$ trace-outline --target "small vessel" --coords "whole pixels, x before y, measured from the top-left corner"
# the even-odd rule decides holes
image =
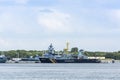
[[[40,62],[39,57],[39,55],[34,56],[36,57],[30,56],[30,58],[21,58],[20,62],[21,61],[34,61],[35,63],[39,63]]]
[[[40,58],[41,63],[98,63],[102,62],[98,59],[88,59],[88,57],[84,55],[84,51],[82,50],[83,49],[79,50],[78,54],[74,55],[76,54],[66,54],[64,53],[60,54],[56,54],[54,49],[52,45],[53,44],[51,44],[48,49],[48,52],[46,53],[41,57]]]
[[[0,63],[5,63],[7,61],[7,57],[4,55],[0,55]]]

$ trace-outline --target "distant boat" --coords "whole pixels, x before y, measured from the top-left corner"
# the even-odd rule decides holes
[[[7,61],[7,57],[4,55],[0,55],[0,63],[5,63]]]
[[[40,62],[39,57],[38,55],[34,56],[36,57],[30,56],[30,58],[21,58],[20,62],[21,61],[34,61],[35,63],[39,63]]]
[[[78,53],[77,55],[71,54],[55,54],[54,48],[53,48],[52,44],[51,44],[48,49],[48,53],[46,53],[41,57],[40,58],[41,63],[98,63],[102,62],[98,59],[88,59],[88,57],[84,55],[84,51],[81,49]]]

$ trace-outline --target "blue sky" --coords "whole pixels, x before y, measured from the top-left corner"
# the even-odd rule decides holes
[[[83,49],[89,51],[116,51],[120,50],[120,44],[119,46],[120,36],[120,4],[119,6],[120,1],[118,0],[67,0],[0,0],[0,50],[22,49],[29,50],[43,50],[47,49],[48,45],[52,42],[56,50],[63,50],[63,48],[65,48],[66,41],[70,43],[70,48],[73,47],[78,47],[79,49]]]

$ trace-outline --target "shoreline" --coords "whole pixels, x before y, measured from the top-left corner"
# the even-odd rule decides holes
[[[25,64],[23,63],[27,64],[30,64],[37,63],[35,64],[40,63],[41,65],[41,62],[39,61],[6,61],[6,63],[11,64],[15,63],[16,64],[23,64],[21,63]],[[114,63],[112,62],[113,60],[111,59],[104,59],[106,60],[101,60],[101,63]],[[114,62],[115,63],[120,63],[120,60],[114,60]],[[44,64],[45,64],[45,63],[44,62]],[[52,64],[52,63],[51,62],[51,64]],[[68,64],[69,64],[69,63],[68,62]],[[79,63],[78,62],[78,64],[79,64]]]

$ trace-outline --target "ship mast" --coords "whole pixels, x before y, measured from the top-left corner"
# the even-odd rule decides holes
[[[50,46],[48,48],[48,53],[50,54],[54,54],[55,52],[53,47],[51,43]]]

